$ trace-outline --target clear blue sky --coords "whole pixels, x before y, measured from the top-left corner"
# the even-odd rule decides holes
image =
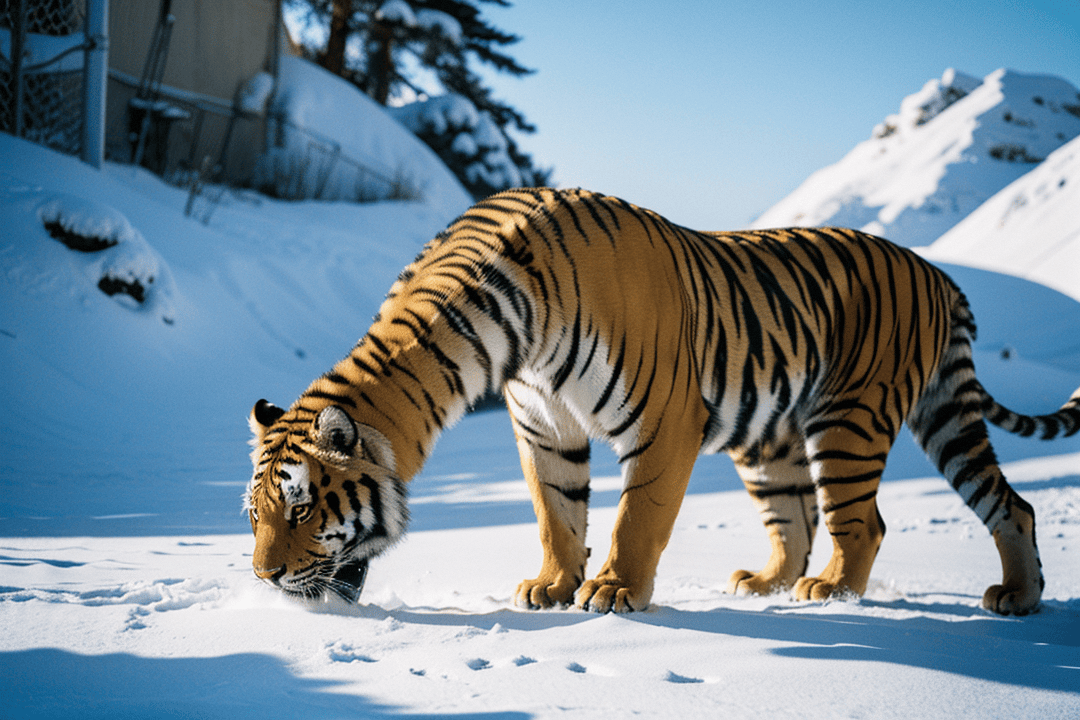
[[[1080,0],[905,0],[887,3],[847,0],[729,2],[724,0],[516,0],[510,9],[482,3],[482,14],[498,27],[524,38],[508,50],[520,63],[538,71],[527,78],[490,77],[496,95],[521,110],[540,130],[534,135],[518,136],[521,145],[540,165],[554,167],[554,183],[608,192],[661,212],[676,222],[703,229],[739,228],[798,186],[812,171],[836,161],[871,132],[902,100],[950,67],[980,78],[1002,66],[1022,72],[1058,75],[1080,88]]]

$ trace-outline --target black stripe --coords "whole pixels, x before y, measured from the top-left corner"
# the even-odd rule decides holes
[[[581,323],[581,308],[579,304],[571,332],[571,344],[567,356],[561,365],[554,374],[552,384],[552,391],[557,393],[569,377],[576,363],[580,347]]]
[[[588,444],[580,448],[565,450],[557,450],[558,454],[565,460],[574,464],[584,464],[589,462],[591,454],[591,449]]]
[[[356,404],[354,400],[348,396],[315,390],[310,390],[303,396],[309,398],[314,398],[325,399],[337,404],[345,405],[349,407],[356,408]]]
[[[557,491],[569,500],[573,502],[588,502],[590,497],[590,487],[586,485],[580,488],[565,488],[544,481],[543,485]]]
[[[620,465],[631,459],[644,453],[655,441],[655,435],[649,438],[646,442],[636,447],[632,450],[617,459]]]
[[[855,484],[870,481],[881,477],[882,469],[878,469],[850,476],[824,476],[815,481],[818,486],[823,487],[832,485],[849,484]]]
[[[607,404],[616,386],[620,379],[625,358],[626,344],[625,334],[621,339],[621,343],[620,350],[615,363],[612,369],[611,377],[605,388],[592,411],[594,415],[600,412]]]
[[[816,488],[812,485],[784,485],[776,487],[768,486],[760,488],[753,488],[747,487],[748,493],[757,498],[762,499],[781,496],[795,497],[816,494]]]
[[[829,514],[841,509],[857,504],[869,501],[875,498],[877,492],[877,488],[865,494],[851,499],[847,501],[841,502],[826,506],[821,510],[825,514]]]

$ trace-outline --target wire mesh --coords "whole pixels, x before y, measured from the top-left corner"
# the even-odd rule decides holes
[[[25,138],[63,152],[77,154],[81,150],[83,121],[83,55],[86,0],[0,0],[0,130]]]

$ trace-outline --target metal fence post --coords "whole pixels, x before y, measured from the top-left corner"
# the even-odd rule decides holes
[[[99,169],[104,161],[106,97],[106,88],[108,72],[108,0],[87,0],[88,4],[85,31],[87,47],[84,58],[83,113],[82,160]]]
[[[14,14],[12,18],[13,24],[11,35],[11,66],[13,93],[11,132],[17,137],[23,137],[24,113],[23,109],[25,80],[22,67],[24,58],[26,34],[26,13],[25,0],[15,0]]]

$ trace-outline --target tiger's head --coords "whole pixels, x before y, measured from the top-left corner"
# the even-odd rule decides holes
[[[394,455],[389,441],[375,429],[356,422],[343,408],[330,404],[313,417],[310,411],[294,409],[288,412],[262,399],[253,408],[249,420],[254,436],[252,458],[255,470],[244,499],[255,538],[253,565],[256,576],[289,594],[309,598],[321,597],[330,592],[354,602],[362,590],[370,559],[390,547],[404,532],[407,520],[405,483],[396,476]]]

